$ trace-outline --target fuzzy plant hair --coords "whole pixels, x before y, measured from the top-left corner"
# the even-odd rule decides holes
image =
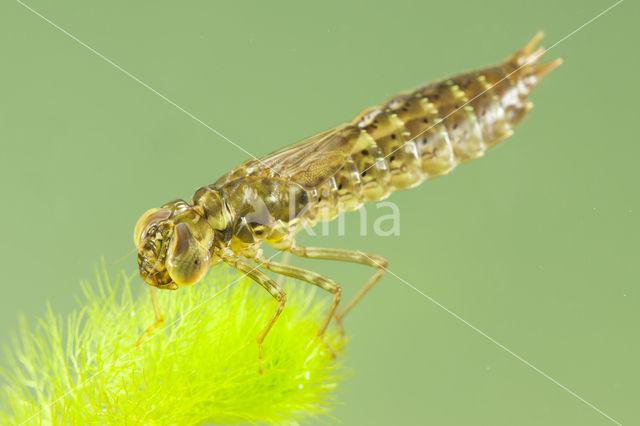
[[[264,375],[259,375],[257,334],[273,313],[275,301],[256,284],[238,274],[222,268],[216,268],[197,285],[174,292],[159,292],[159,302],[166,322],[136,350],[135,342],[147,327],[154,322],[154,314],[147,292],[138,291],[143,285],[138,277],[121,273],[111,281],[104,266],[96,272],[96,285],[82,284],[84,296],[79,299],[80,307],[66,317],[58,315],[49,307],[45,316],[31,327],[23,317],[19,334],[8,348],[0,393],[0,424],[105,424],[295,423],[312,417],[329,415],[338,384],[346,376],[339,357],[335,362],[317,336],[318,326],[328,306],[313,287],[287,283],[287,305],[264,343]],[[343,341],[331,327],[325,336],[335,349],[341,349]]]

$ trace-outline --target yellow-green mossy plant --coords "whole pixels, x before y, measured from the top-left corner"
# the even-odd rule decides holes
[[[24,319],[18,336],[6,351],[8,368],[3,371],[1,420],[9,424],[91,424],[294,423],[314,416],[325,415],[335,402],[334,395],[338,384],[345,376],[339,360],[335,361],[317,336],[318,325],[328,306],[318,301],[320,293],[313,288],[295,283],[286,286],[288,295],[285,309],[264,343],[264,375],[259,374],[256,336],[273,313],[276,303],[261,287],[240,275],[219,266],[197,285],[174,292],[157,292],[166,323],[136,350],[134,345],[139,336],[155,319],[147,291],[132,291],[132,287],[144,286],[139,277],[122,274],[112,283],[104,270],[97,274],[97,286],[84,283],[80,309],[64,318],[49,309],[47,315],[31,328]],[[343,341],[331,327],[326,336],[335,349],[340,349]]]

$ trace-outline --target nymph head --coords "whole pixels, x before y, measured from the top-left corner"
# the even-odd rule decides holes
[[[193,207],[182,201],[176,201],[157,208],[151,209],[143,214],[136,225],[134,232],[134,241],[138,249],[138,256],[139,272],[142,279],[150,285],[158,288],[175,290],[180,286],[195,284],[203,277],[212,264],[210,251],[213,244],[214,235],[213,231],[201,214]]]

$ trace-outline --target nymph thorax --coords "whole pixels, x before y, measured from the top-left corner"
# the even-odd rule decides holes
[[[283,249],[291,246],[295,232],[305,225],[308,217],[309,200],[307,191],[300,185],[276,178],[248,177],[234,180],[219,187],[213,185],[206,186],[197,190],[189,203],[182,200],[176,200],[145,213],[137,224],[134,235],[135,242],[139,248],[140,273],[147,283],[160,288],[177,289],[179,285],[189,285],[199,281],[210,267],[222,261],[236,257],[254,258],[260,251],[260,246],[265,241],[274,246]]]

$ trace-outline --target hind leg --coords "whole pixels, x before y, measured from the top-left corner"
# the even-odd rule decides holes
[[[377,282],[385,272],[388,265],[388,260],[383,257],[356,251],[326,248],[307,247],[299,246],[294,244],[288,251],[300,257],[319,259],[334,260],[361,264],[374,267],[378,269],[347,304],[334,316],[341,333],[344,335],[342,320],[347,313],[356,305]]]

